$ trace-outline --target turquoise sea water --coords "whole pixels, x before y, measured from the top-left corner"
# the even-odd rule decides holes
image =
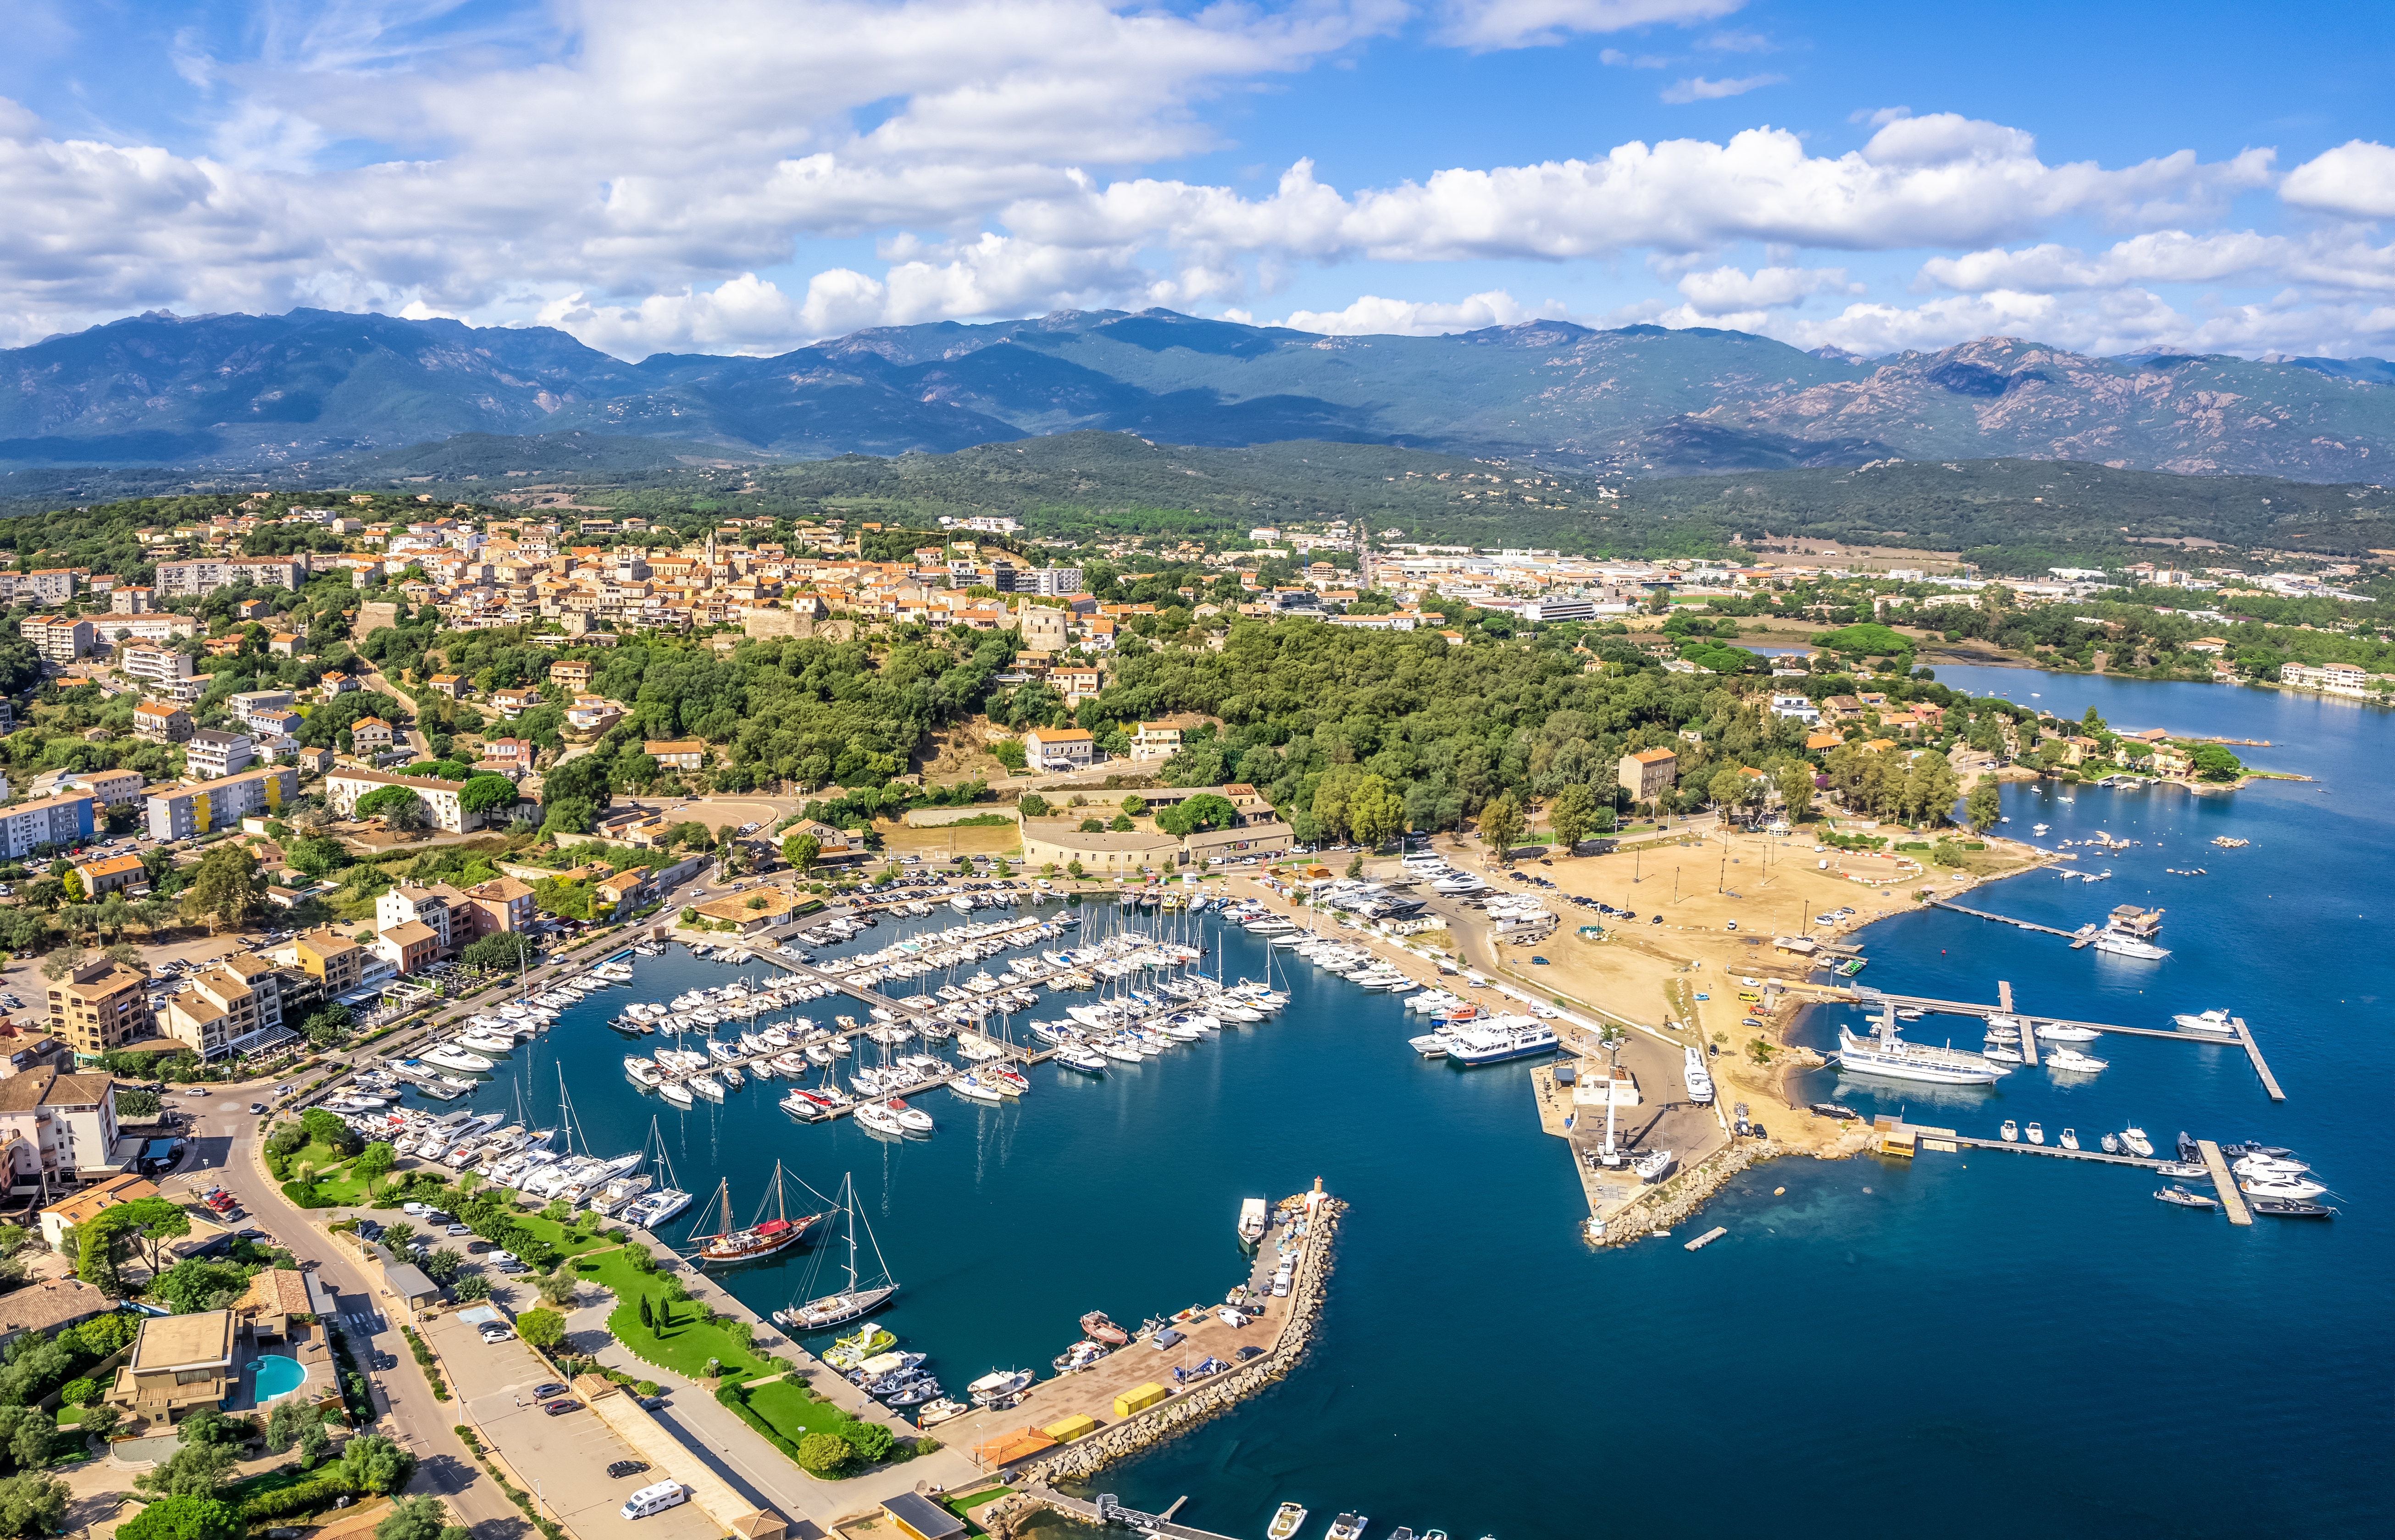
[[[2028,1009],[2143,1026],[2217,1004],[2249,1019],[2291,1099],[2270,1106],[2237,1048],[2115,1039],[2086,1046],[2112,1068],[2078,1086],[2027,1069],[1987,1093],[1819,1082],[1806,1091],[1991,1135],[2004,1116],[2093,1134],[2124,1124],[2295,1146],[2324,1174],[2345,1212],[2334,1224],[2259,1223],[2248,1231],[2151,1201],[2152,1176],[2015,1155],[1772,1163],[1732,1183],[1703,1217],[1731,1233],[1699,1255],[1664,1241],[1592,1255],[1576,1237],[1582,1200],[1559,1143],[1539,1133],[1522,1065],[1467,1072],[1414,1059],[1401,1007],[1301,966],[1287,1012],[1094,1082],[1045,1067],[1022,1102],[988,1109],[936,1092],[937,1135],[891,1144],[846,1123],[804,1127],[777,1111],[778,1081],[683,1114],[627,1083],[608,1015],[730,974],[679,951],[642,964],[642,984],[587,1002],[504,1067],[475,1102],[554,1115],[560,1062],[582,1123],[602,1152],[634,1147],[658,1116],[683,1186],[701,1192],[725,1176],[745,1219],[776,1159],[824,1192],[851,1171],[903,1294],[883,1319],[954,1385],[996,1366],[1047,1366],[1092,1307],[1125,1321],[1220,1294],[1242,1271],[1231,1230],[1240,1198],[1296,1192],[1317,1176],[1354,1203],[1316,1348],[1287,1382],[1175,1442],[1108,1472],[1105,1487],[1151,1510],[1186,1493],[1185,1522],[1249,1536],[1285,1497],[1311,1506],[1310,1537],[1341,1507],[1467,1537],[1756,1530],[1820,1536],[1891,1520],[1961,1536],[2383,1534],[2393,1496],[2387,1142],[2376,1125],[2395,1054],[2388,1042],[2389,715],[2314,697],[1990,670],[1940,670],[1941,681],[2075,715],[2092,702],[2115,724],[2274,739],[2248,761],[2320,777],[2219,796],[2007,787],[2008,833],[2110,831],[2144,843],[2078,866],[2115,875],[2093,885],[2035,874],[1979,889],[1975,905],[2069,927],[2131,899],[2165,906],[2166,962],[2137,964],[1955,914],[1912,913],[1867,932],[1875,985],[1986,1001],[2006,978]],[[763,1311],[805,1288],[803,1256],[732,1274],[734,1292]],[[1256,939],[1207,927],[1232,977],[1263,970]]]

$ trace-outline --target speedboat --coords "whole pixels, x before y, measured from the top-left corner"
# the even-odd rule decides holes
[[[1034,1374],[1028,1370],[995,1371],[970,1383],[966,1387],[973,1401],[978,1405],[994,1406],[1009,1403],[1033,1382]]]
[[[2232,1037],[2236,1032],[2226,1011],[2215,1009],[2198,1013],[2175,1015],[2172,1018],[2175,1025],[2183,1030]]]
[[[2166,1162],[2159,1164],[2156,1168],[2158,1175],[2178,1178],[2202,1178],[2209,1175],[2209,1169],[2199,1162]]]
[[[2011,1119],[2006,1119],[2002,1123],[1999,1130],[2001,1140],[2009,1143],[2018,1142],[2019,1131],[2017,1122]]]
[[[2124,1129],[2119,1135],[2122,1146],[2127,1152],[2141,1158],[2152,1158],[2154,1148],[2142,1129],[2132,1126]]]
[[[2200,1209],[2215,1209],[2219,1206],[2216,1199],[2207,1195],[2198,1194],[2176,1184],[2167,1188],[2156,1190],[2153,1195],[2158,1201],[2178,1206]]]
[[[2311,1199],[2326,1191],[2324,1185],[2301,1177],[2274,1178],[2243,1180],[2239,1184],[2242,1191],[2256,1197],[2300,1201]]]
[[[1303,1506],[1293,1502],[1286,1502],[1280,1505],[1267,1530],[1267,1540],[1292,1540],[1305,1520],[1308,1511]]]
[[[2032,1122],[2027,1124],[2025,1132],[2029,1144],[2035,1146],[2043,1146],[2044,1142],[2044,1133],[2041,1123]]]
[[[2058,1143],[2062,1148],[2074,1151],[2081,1148],[2074,1128],[2064,1128],[2059,1135]]]
[[[2091,1056],[2068,1048],[2057,1048],[2049,1051],[2045,1057],[2046,1066],[2053,1070],[2084,1073],[2096,1073],[2108,1067],[2109,1061]]]
[[[1326,1540],[1360,1540],[1369,1520],[1367,1516],[1343,1512],[1338,1516],[1326,1534]]]
[[[918,1427],[927,1429],[961,1416],[971,1410],[968,1404],[944,1398],[933,1401],[923,1407],[917,1416]]]
[[[2040,1024],[2035,1029],[2035,1035],[2041,1040],[2064,1042],[2083,1042],[2096,1041],[2101,1034],[2089,1029],[2055,1022]]]

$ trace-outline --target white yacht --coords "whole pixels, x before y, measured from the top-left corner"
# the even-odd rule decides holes
[[[2095,949],[2112,955],[2141,960],[2160,960],[2170,956],[2169,950],[2135,937],[2108,931],[2097,934],[2093,942]]]
[[[2216,1009],[2198,1013],[2175,1015],[2172,1019],[2175,1025],[2182,1030],[2224,1036],[2236,1035],[2228,1012]]]
[[[1981,1053],[1911,1042],[1897,1037],[1892,1020],[1884,1018],[1871,1037],[1858,1038],[1843,1023],[1840,1028],[1840,1048],[1835,1056],[1842,1069],[1886,1078],[1950,1084],[1990,1085],[2010,1070]]]
[[[1684,1077],[1689,1100],[1698,1104],[1710,1104],[1714,1098],[1715,1092],[1703,1054],[1697,1046],[1685,1047]]]
[[[2109,1067],[2109,1061],[2088,1055],[2068,1048],[2058,1048],[2049,1051],[2044,1056],[2044,1063],[2051,1069],[2063,1072],[2096,1073]]]

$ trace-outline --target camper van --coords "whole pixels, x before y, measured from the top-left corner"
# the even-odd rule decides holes
[[[687,1501],[687,1493],[679,1483],[665,1481],[647,1486],[633,1493],[622,1507],[619,1517],[628,1520],[640,1519]]]

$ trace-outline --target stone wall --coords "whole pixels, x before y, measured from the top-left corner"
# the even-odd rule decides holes
[[[1043,1483],[1084,1480],[1111,1463],[1179,1434],[1285,1377],[1303,1358],[1320,1313],[1337,1233],[1346,1204],[1330,1198],[1317,1208],[1303,1267],[1293,1282],[1278,1337],[1272,1351],[1237,1369],[1223,1374],[1142,1414],[1117,1422],[1086,1438],[1031,1458],[1013,1472],[1016,1483],[1035,1479]]]

